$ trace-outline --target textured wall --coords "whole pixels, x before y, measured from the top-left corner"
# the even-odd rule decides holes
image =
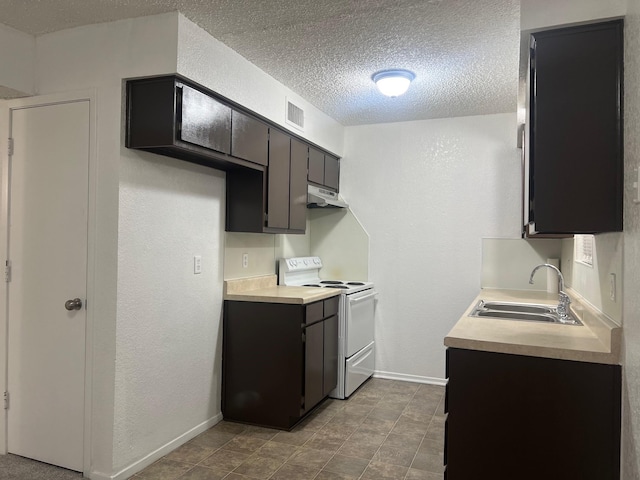
[[[481,282],[482,288],[507,288],[521,290],[546,290],[548,283],[547,269],[538,272],[534,277],[534,285],[529,284],[530,273],[535,266],[545,262],[549,258],[560,258],[561,248],[561,240],[553,239],[509,239],[483,238],[482,243],[482,271]],[[556,273],[550,278],[557,285]],[[560,266],[564,276],[564,265]]]
[[[637,176],[636,170],[640,167],[640,138],[637,134],[640,130],[640,0],[629,0],[625,28],[625,180],[624,243],[624,271],[623,368],[623,480],[640,480],[640,383],[640,295],[640,229],[640,204],[633,203],[632,199],[636,193],[632,185]]]
[[[215,170],[149,154],[125,151],[121,168],[118,271],[118,328],[114,446],[115,467],[123,467],[220,413],[221,383],[221,333],[224,206],[224,174]],[[194,274],[194,254],[202,257],[202,274]]]
[[[179,15],[178,72],[224,96],[264,116],[286,128],[285,121],[285,97],[305,110],[305,132],[300,135],[338,155],[342,155],[344,130],[342,126],[241,56],[233,50],[211,36],[184,16]]]
[[[341,169],[341,188],[371,239],[369,276],[379,291],[379,301],[376,314],[377,370],[398,374],[440,379],[444,378],[444,338],[480,289],[482,237],[518,237],[520,231],[521,179],[520,151],[515,148],[516,113],[354,127],[346,128],[344,160]]]
[[[37,89],[42,93],[96,88],[97,118],[96,259],[92,402],[92,474],[110,476],[209,418],[219,393],[212,389],[219,376],[215,359],[219,352],[216,337],[220,326],[221,278],[221,258],[216,258],[216,251],[221,252],[220,204],[225,196],[221,178],[182,162],[130,151],[123,147],[122,78],[176,72],[177,18],[176,13],[66,30],[38,37],[37,46]],[[204,272],[198,279],[179,270],[191,268],[196,248],[202,254]],[[185,299],[191,303],[180,313],[167,305]],[[190,210],[198,215],[196,226],[186,227],[185,220],[191,219]],[[198,301],[193,301],[193,292],[204,293]],[[198,393],[187,399],[183,397],[190,391]],[[208,358],[203,360],[205,339]],[[198,358],[200,365],[194,369],[193,360]],[[186,210],[178,215],[178,206]]]
[[[626,0],[521,0],[521,29],[526,30],[538,28],[579,22],[624,15],[626,10]]]
[[[574,261],[574,239],[563,239],[562,244],[562,269],[566,282],[588,302],[596,308],[607,315],[618,324],[622,324],[623,290],[623,233],[608,233],[594,236],[594,263],[591,267]],[[616,282],[616,300],[610,300],[610,273],[615,274]]]
[[[32,95],[34,92],[35,77],[36,39],[32,36],[4,25],[0,24],[0,64],[4,66],[0,70],[0,98],[10,98],[21,96]]]

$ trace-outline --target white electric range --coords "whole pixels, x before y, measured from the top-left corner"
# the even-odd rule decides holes
[[[338,368],[338,387],[328,395],[334,398],[343,399],[348,397],[373,374],[375,366],[374,320],[376,291],[372,282],[320,279],[320,272],[323,263],[319,257],[280,258],[278,278],[281,285],[340,289],[339,311]]]

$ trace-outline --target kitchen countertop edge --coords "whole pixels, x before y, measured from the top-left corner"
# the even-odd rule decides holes
[[[567,289],[572,301],[572,312],[583,322],[583,326],[548,324],[501,319],[470,317],[469,315],[480,299],[501,301],[557,305],[557,294],[550,294],[543,292],[494,289],[483,289],[444,339],[445,346],[449,347],[483,351],[607,364],[618,364],[620,359],[621,327],[586,302],[574,291]]]
[[[223,299],[231,301],[273,303],[296,304],[302,305],[330,298],[341,294],[338,289],[295,286],[285,286],[277,285],[277,279],[276,275],[265,275],[267,276],[253,277],[239,279],[225,280],[224,285],[224,292]]]

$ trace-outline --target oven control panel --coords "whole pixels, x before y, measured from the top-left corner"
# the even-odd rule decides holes
[[[316,270],[322,268],[322,263],[320,257],[296,257],[294,258],[280,259],[280,268],[287,272],[310,270]]]

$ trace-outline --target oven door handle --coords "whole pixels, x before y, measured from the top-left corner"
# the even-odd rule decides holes
[[[378,294],[377,292],[373,292],[373,293],[360,297],[352,298],[348,298],[350,303],[358,303],[362,301],[367,300],[371,298],[375,298]]]

